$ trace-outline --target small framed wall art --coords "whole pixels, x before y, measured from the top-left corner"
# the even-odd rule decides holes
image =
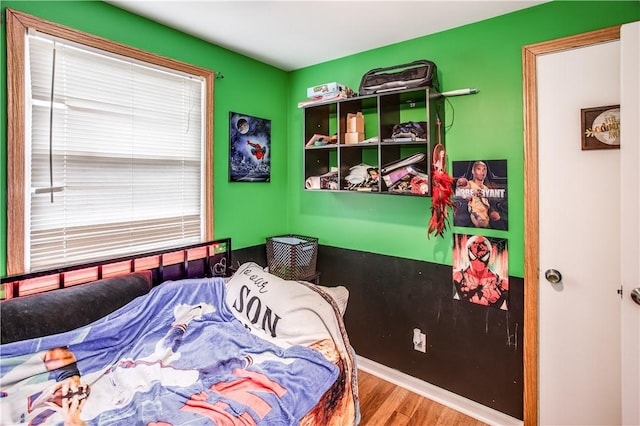
[[[581,109],[581,125],[582,141],[581,146],[582,150],[615,149],[619,149],[620,145],[620,105],[611,105],[599,107]]]
[[[229,182],[270,182],[271,134],[271,120],[238,113],[230,112],[229,130],[230,134],[229,165]]]

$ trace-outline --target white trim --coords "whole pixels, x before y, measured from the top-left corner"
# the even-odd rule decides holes
[[[524,421],[522,421],[451,392],[399,371],[357,355],[357,368],[401,387],[474,418],[491,425],[502,426],[522,426]]]

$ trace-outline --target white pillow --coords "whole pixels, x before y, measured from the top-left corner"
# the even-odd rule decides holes
[[[327,293],[335,301],[341,314],[343,317],[346,310],[349,296],[349,290],[343,286],[329,287],[314,284],[310,284]]]
[[[253,333],[280,346],[285,347],[298,344],[308,346],[324,339],[332,339],[332,332],[336,333],[336,311],[319,293],[308,287],[295,281],[287,281],[265,271],[257,264],[249,262],[240,266],[228,282],[227,286],[226,303],[234,315]]]
[[[335,301],[341,314],[343,317],[346,310],[349,296],[348,288],[347,290],[344,286],[328,287],[319,285],[304,281],[304,282],[317,288],[326,293]],[[262,268],[265,272],[269,272],[269,267]]]

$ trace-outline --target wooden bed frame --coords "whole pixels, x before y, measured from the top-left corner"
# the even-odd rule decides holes
[[[0,278],[0,301],[69,287],[76,285],[113,277],[131,272],[150,271],[152,275],[152,286],[157,285],[167,280],[174,280],[186,278],[212,276],[229,276],[231,263],[231,238],[224,238],[192,245],[184,246],[148,253],[144,253],[100,261]]]

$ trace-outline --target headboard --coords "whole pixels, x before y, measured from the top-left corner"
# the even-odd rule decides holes
[[[1,344],[67,331],[90,323],[118,309],[137,297],[147,293],[151,288],[165,281],[199,277],[230,276],[231,240],[227,238],[203,243],[72,266],[0,278],[0,311],[2,318],[0,326]]]
[[[146,253],[139,254],[77,265],[0,278],[0,300],[10,299],[51,290],[60,289],[116,276],[128,273],[149,270],[152,275],[152,287],[164,281],[185,278],[209,276],[227,276],[231,253],[231,240],[227,238],[202,243]]]

